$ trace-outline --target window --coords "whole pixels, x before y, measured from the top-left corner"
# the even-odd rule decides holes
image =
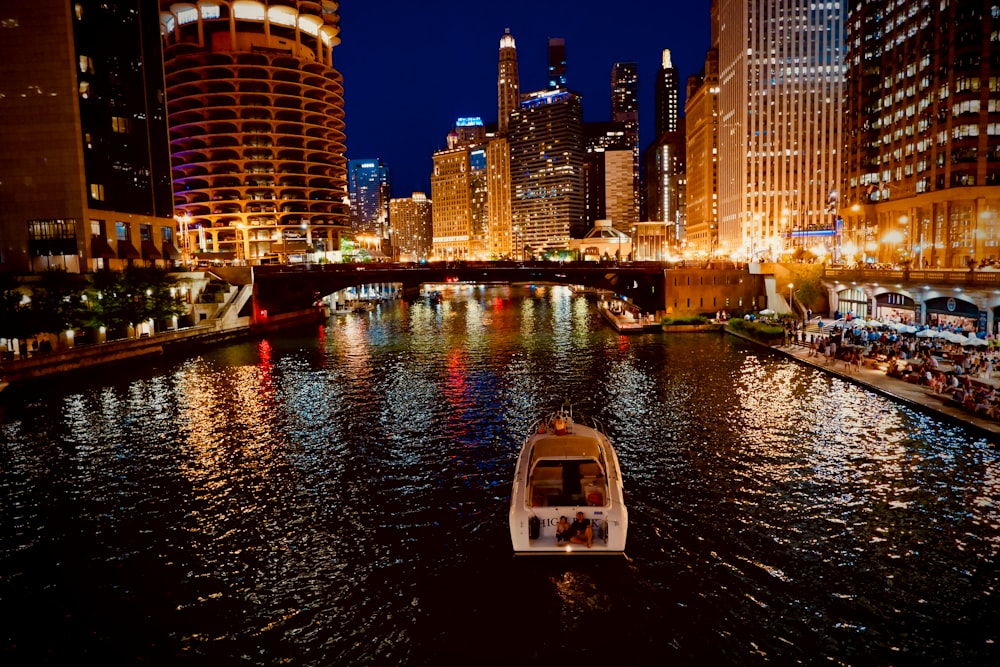
[[[104,186],[101,184],[90,184],[90,196],[93,200],[98,201],[104,201]]]
[[[75,255],[78,251],[76,232],[76,221],[71,219],[28,220],[28,238],[29,254],[34,257],[58,255]]]
[[[116,228],[116,240],[121,241],[128,241],[130,238],[130,229],[128,223],[120,221],[115,222]]]

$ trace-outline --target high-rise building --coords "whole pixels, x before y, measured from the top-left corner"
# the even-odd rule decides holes
[[[661,56],[661,66],[658,72],[655,93],[656,115],[656,135],[653,141],[645,150],[643,159],[645,191],[644,202],[646,219],[667,223],[665,230],[672,244],[684,235],[684,221],[682,216],[684,195],[681,189],[684,183],[685,155],[685,141],[684,132],[678,117],[678,80],[669,49],[663,49]]]
[[[628,147],[632,154],[632,178],[630,203],[625,200],[619,189],[615,187],[615,215],[609,214],[614,225],[621,230],[630,229],[640,218],[640,207],[639,132],[639,88],[638,65],[633,62],[613,64],[611,79],[611,111],[612,121],[622,123],[625,128]]]
[[[509,30],[505,28],[505,34],[500,38],[498,73],[498,126],[500,135],[506,135],[508,122],[510,113],[519,106],[520,90],[516,44],[514,39]]]
[[[378,159],[353,159],[348,161],[348,190],[350,202],[351,227],[354,234],[370,236],[380,240],[388,238],[390,215],[389,209],[390,191],[389,169]]]
[[[472,198],[470,152],[467,146],[435,152],[433,156],[433,172],[431,178],[431,197],[434,202],[432,218],[433,225],[432,256],[440,260],[466,260],[471,258],[472,220]]]
[[[485,259],[489,256],[488,194],[489,185],[485,128],[479,118],[471,119],[460,118],[447,138],[448,148],[433,154],[434,171],[431,180],[432,199],[435,203],[433,210],[433,253],[436,258],[448,260]]]
[[[713,254],[718,246],[718,177],[719,119],[718,2],[713,0],[710,13],[711,37],[710,47],[707,52],[703,69],[697,74],[688,78],[685,111],[685,134],[686,222],[682,240],[687,249],[695,253]]]
[[[685,195],[684,191],[686,164],[685,125],[683,118],[675,123],[677,130],[664,132],[646,151],[644,156],[646,179],[646,193],[647,217],[651,220],[668,223],[667,232],[672,244],[685,235],[685,221],[683,216]]]
[[[661,65],[658,71],[654,93],[655,115],[655,133],[657,138],[666,132],[674,132],[678,129],[677,125],[679,114],[679,86],[677,73],[672,63],[671,51],[663,48],[661,56]]]
[[[1000,11],[994,2],[925,2],[902,0],[892,3],[861,0],[848,4],[845,135],[850,138],[844,157],[841,252],[846,261],[868,260],[922,267],[967,268],[973,262],[1000,258],[1000,63],[997,42],[1000,31]]]
[[[260,1],[228,3],[178,3],[162,0],[160,21],[165,47],[165,62],[176,210],[189,217],[187,241],[203,252],[231,253],[239,262],[302,261],[310,254],[339,250],[341,236],[349,232],[350,217],[346,167],[342,76],[333,66],[333,50],[340,42],[336,3]]]
[[[481,117],[462,117],[457,119],[454,129],[449,134],[447,138],[448,147],[452,148],[484,143],[486,139],[486,130]]]
[[[608,203],[608,182],[609,178],[608,159],[609,153],[631,152],[627,130],[623,122],[610,122],[590,122],[584,124],[584,146],[585,228],[570,230],[573,237],[581,237],[599,220],[610,220],[616,229],[627,231],[635,220],[630,215],[630,210],[622,211],[618,209],[619,202]],[[616,186],[620,186],[621,175],[613,170]],[[615,167],[620,167],[621,156],[617,154],[613,161]]]
[[[579,95],[565,90],[548,90],[526,94],[518,109],[511,114],[509,129],[511,160],[512,215],[513,231],[519,247],[530,246],[533,251],[540,251],[545,247],[564,247],[568,242],[571,229],[584,223],[584,188],[583,165],[584,160],[582,103]]]
[[[835,214],[830,205],[839,187],[841,168],[843,77],[843,24],[844,2],[811,3],[808,7],[799,0],[719,0],[720,138],[719,173],[719,242],[722,253],[776,259],[793,246],[814,248],[833,231]]]
[[[120,269],[129,264],[165,266],[179,256],[175,237],[159,21],[154,6],[144,2],[107,3],[94,0],[41,0],[29,3],[4,3],[0,31],[0,75],[6,94],[0,95],[0,272],[27,273],[58,267],[74,273],[106,268]]]
[[[611,117],[613,121],[623,123],[626,129],[628,139],[630,146],[638,146],[639,111],[639,88],[638,65],[633,62],[613,64],[611,79]]]
[[[390,198],[389,203],[389,214],[392,221],[393,245],[396,257],[401,261],[422,261],[430,258],[432,249],[432,201],[422,192],[414,192],[409,198]]]
[[[486,217],[487,239],[486,253],[489,258],[510,258],[514,256],[512,227],[510,155],[510,145],[507,137],[502,135],[491,138],[486,145],[487,186],[487,204]]]
[[[548,90],[567,90],[567,66],[565,40],[562,38],[549,38],[548,43]]]

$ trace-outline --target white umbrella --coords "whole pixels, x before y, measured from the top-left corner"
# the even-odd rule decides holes
[[[914,334],[918,331],[916,327],[911,325],[901,325],[898,330],[904,333]]]
[[[949,342],[959,344],[965,343],[967,339],[963,335],[953,332],[943,332],[940,336]]]
[[[878,320],[868,320],[867,322],[867,326],[876,327],[881,327],[886,325],[882,322]]]
[[[970,335],[967,340],[966,344],[970,345],[979,346],[986,346],[989,344],[986,340],[975,335]]]
[[[758,312],[760,315],[764,315],[766,316],[775,314],[775,311],[771,309],[767,308],[766,308]]]
[[[916,332],[915,335],[916,337],[925,338],[934,338],[938,337],[938,332],[933,329],[923,329]]]

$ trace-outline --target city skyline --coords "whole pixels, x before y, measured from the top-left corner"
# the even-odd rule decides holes
[[[619,21],[609,21],[606,5],[587,0],[573,4],[570,12],[560,3],[529,3],[518,0],[501,5],[458,10],[439,2],[418,6],[394,2],[345,4],[340,11],[343,42],[334,52],[335,65],[344,76],[348,159],[380,159],[390,170],[392,197],[407,197],[414,191],[429,192],[433,152],[446,147],[446,137],[458,117],[479,116],[487,123],[496,122],[497,97],[496,82],[499,41],[506,28],[516,40],[522,93],[546,88],[549,37],[566,39],[568,88],[583,95],[584,119],[588,122],[611,120],[611,71],[616,62],[638,62],[639,71],[640,115],[640,148],[654,140],[654,88],[663,48],[670,49],[681,80],[701,69],[710,37],[709,0],[668,7],[665,3],[627,3]],[[395,47],[380,49],[379,44],[391,44]],[[390,14],[395,18],[390,24],[384,18]]]

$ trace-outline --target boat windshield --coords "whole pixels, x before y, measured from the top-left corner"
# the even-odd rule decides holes
[[[570,505],[587,505],[604,506],[608,499],[607,475],[597,458],[579,458],[537,459],[528,481],[530,505],[534,507],[546,507]]]

